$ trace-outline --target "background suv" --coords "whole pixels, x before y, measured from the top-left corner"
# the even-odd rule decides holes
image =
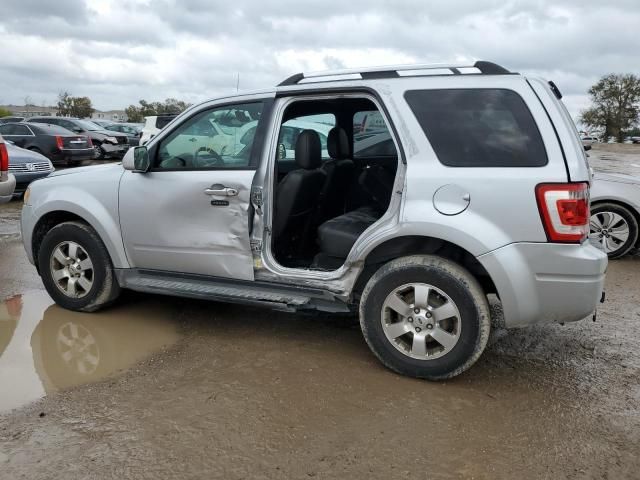
[[[51,297],[65,308],[92,312],[115,301],[122,289],[239,302],[290,311],[309,310],[358,314],[366,343],[385,366],[403,374],[435,380],[449,378],[466,370],[479,358],[487,343],[491,324],[488,296],[499,298],[507,327],[579,320],[593,314],[602,295],[607,256],[588,241],[590,175],[583,146],[556,86],[540,79],[521,76],[486,61],[469,66],[411,66],[292,75],[275,89],[207,101],[184,112],[144,146],[130,149],[120,165],[108,165],[55,174],[33,184],[26,195],[22,216],[23,241],[30,260],[35,264]]]

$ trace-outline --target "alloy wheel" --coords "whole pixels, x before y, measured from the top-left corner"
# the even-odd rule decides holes
[[[389,294],[383,304],[381,315],[382,327],[387,338],[398,351],[412,358],[422,360],[432,360],[447,354],[455,347],[459,340],[462,326],[459,311],[454,301],[444,292],[435,286],[423,283],[409,283],[401,286]]]
[[[87,295],[90,291],[93,285],[94,275],[94,269],[93,264],[86,250],[78,243],[71,241],[64,241],[57,245],[53,250],[50,259],[50,271],[55,284],[60,291],[67,296],[73,298],[81,298]]]
[[[592,215],[590,219],[590,233],[589,237],[592,244],[602,249],[608,254],[615,252],[624,246],[629,238],[630,232],[628,223],[622,216],[617,213],[608,211],[602,211]]]

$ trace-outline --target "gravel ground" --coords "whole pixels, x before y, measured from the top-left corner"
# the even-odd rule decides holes
[[[401,377],[384,369],[367,349],[354,318],[279,313],[225,304],[133,294],[126,295],[115,307],[97,314],[71,313],[53,305],[24,256],[17,231],[18,202],[0,208],[0,313],[0,479],[182,478],[475,478],[479,479],[544,478],[638,478],[640,456],[640,257],[631,255],[610,263],[606,284],[607,298],[595,321],[493,332],[488,350],[472,370],[449,382],[432,383]],[[618,163],[618,171],[633,170],[640,156],[627,152],[611,158],[608,151],[594,150],[590,159],[595,168]]]

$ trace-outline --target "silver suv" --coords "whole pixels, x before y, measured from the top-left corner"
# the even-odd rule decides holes
[[[588,242],[590,174],[581,141],[553,83],[516,74],[487,61],[470,66],[408,66],[293,75],[273,89],[215,99],[193,107],[170,122],[147,146],[132,148],[120,164],[62,170],[32,184],[26,195],[22,218],[23,245],[55,302],[71,310],[93,311],[112,303],[123,289],[266,306],[287,311],[314,310],[337,313],[358,312],[364,337],[374,354],[391,370],[419,378],[446,379],[465,371],[479,358],[487,342],[491,323],[488,295],[495,295],[501,303],[506,328],[546,322],[572,322],[593,314],[602,295],[607,256]]]

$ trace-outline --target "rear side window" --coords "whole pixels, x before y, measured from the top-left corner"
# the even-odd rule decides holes
[[[522,98],[514,91],[503,89],[440,89],[406,91],[405,98],[442,164],[453,167],[537,167],[546,165],[548,161],[543,141],[534,119]]]

